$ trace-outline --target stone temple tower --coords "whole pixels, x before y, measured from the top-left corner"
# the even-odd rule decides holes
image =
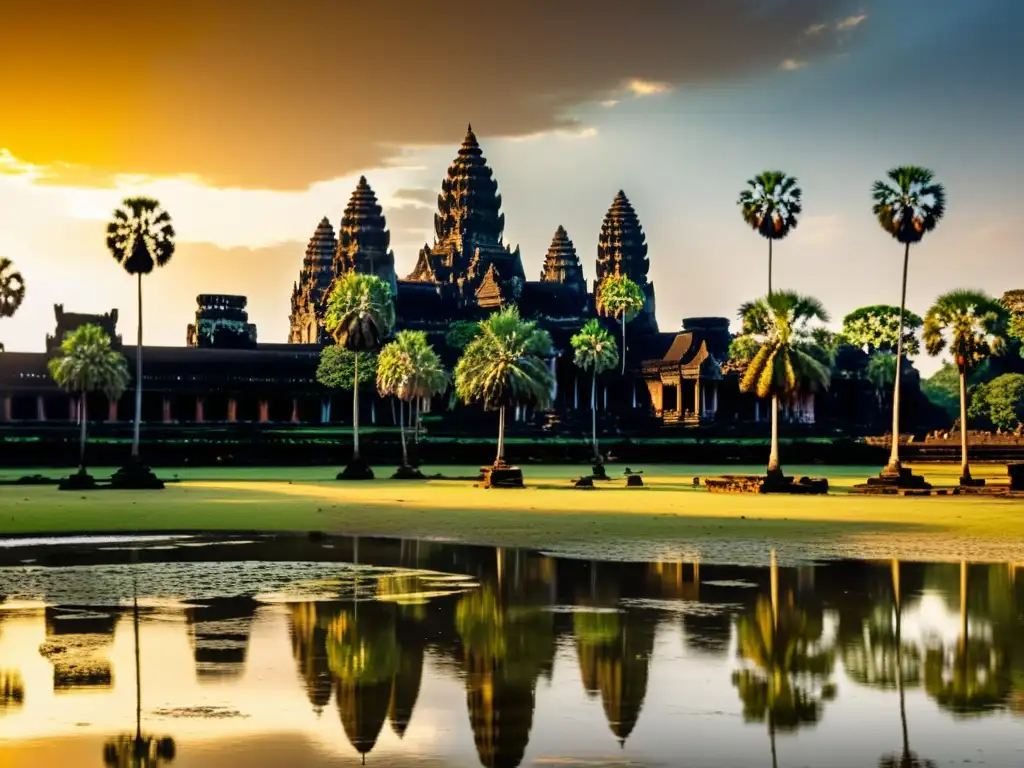
[[[291,305],[289,343],[319,343],[326,339],[326,332],[323,327],[321,306],[334,278],[333,264],[337,247],[334,230],[326,216],[321,220],[308,245],[298,280],[293,286]]]
[[[390,234],[387,228],[385,217],[374,193],[365,177],[361,177],[342,216],[334,265],[334,275],[339,276],[351,271],[376,275],[391,286],[392,297],[397,294],[397,280],[394,267],[394,255],[390,248]]]
[[[658,330],[655,312],[654,285],[647,279],[650,266],[646,238],[636,213],[624,192],[620,189],[604,219],[600,233],[595,271],[594,289],[595,305],[597,305],[602,283],[609,275],[626,276],[639,286],[645,298],[644,307],[630,325],[653,333]]]
[[[525,279],[519,249],[512,250],[503,244],[504,216],[500,211],[501,199],[493,173],[484,157],[475,134],[470,126],[456,158],[449,168],[438,198],[438,211],[435,215],[435,241],[433,246],[424,246],[419,255],[416,266],[407,279],[411,281],[435,283],[444,296],[454,298],[460,307],[491,308],[518,301]]]

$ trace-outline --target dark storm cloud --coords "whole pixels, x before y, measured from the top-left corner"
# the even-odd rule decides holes
[[[836,49],[839,39],[852,33],[841,22],[865,11],[865,3],[827,0],[525,0],[515,3],[432,3],[380,0],[371,3],[321,0],[149,3],[14,0],[5,9],[0,44],[4,91],[0,104],[0,144],[20,160],[51,168],[51,179],[63,176],[59,163],[69,164],[78,183],[86,176],[99,184],[113,173],[194,174],[217,186],[293,189],[385,163],[404,146],[459,142],[468,120],[485,136],[520,136],[573,125],[572,106],[609,97],[630,80],[679,85],[710,82],[775,70],[786,60],[806,62]]]

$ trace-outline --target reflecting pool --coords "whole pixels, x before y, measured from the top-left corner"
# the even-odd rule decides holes
[[[678,766],[714,768],[781,766],[1024,766],[1024,574],[1013,564],[843,561],[792,565],[765,552],[763,568],[702,563],[695,553],[648,563],[596,562],[515,550],[372,538],[291,537],[9,540],[0,547],[0,767],[83,766],[202,768],[330,766]]]

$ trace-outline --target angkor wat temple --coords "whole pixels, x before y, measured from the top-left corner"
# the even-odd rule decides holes
[[[754,396],[738,393],[738,373],[729,367],[730,323],[725,317],[683,318],[679,331],[659,331],[646,237],[638,216],[624,192],[615,195],[601,225],[591,282],[567,231],[558,225],[537,280],[527,280],[520,250],[505,243],[499,186],[471,128],[441,184],[434,221],[434,243],[422,246],[411,273],[398,278],[385,215],[366,178],[361,178],[343,213],[337,232],[325,216],[313,232],[292,294],[288,344],[257,343],[256,327],[247,320],[245,296],[199,295],[195,321],[187,327],[186,346],[144,348],[143,420],[160,423],[347,423],[351,418],[351,393],[329,391],[315,380],[320,348],[331,341],[324,327],[325,300],[336,277],[351,271],[377,275],[392,287],[399,329],[424,329],[448,366],[454,366],[460,351],[449,346],[444,335],[457,320],[475,320],[510,303],[550,332],[556,353],[550,364],[556,379],[552,408],[544,413],[516,412],[515,419],[523,428],[590,427],[591,378],[574,367],[569,339],[589,318],[598,316],[596,297],[607,275],[626,275],[640,286],[646,299],[642,311],[628,324],[624,376],[617,370],[599,376],[594,396],[603,428],[635,433],[672,425],[753,425],[760,434],[769,412]],[[83,322],[99,322],[121,348],[116,309],[104,315],[74,315],[57,306],[55,334],[47,337],[46,352],[0,354],[0,422],[73,421],[73,399],[56,388],[45,366],[65,333]],[[874,430],[886,420],[871,389],[860,377],[838,378],[826,397],[807,397],[787,407],[785,418],[792,422]],[[474,408],[447,409],[448,396],[422,405],[456,431],[484,428]],[[133,394],[130,390],[115,404],[98,395],[90,397],[89,417],[124,423],[133,417]],[[376,398],[363,396],[367,422],[376,420]],[[620,340],[618,323],[605,316],[602,320]],[[122,346],[133,371],[135,346]]]

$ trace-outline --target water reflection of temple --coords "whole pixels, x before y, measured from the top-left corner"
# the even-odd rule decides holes
[[[241,674],[244,668],[252,624],[258,602],[250,597],[213,598],[187,608],[185,613],[194,655],[196,673],[200,680],[212,678],[235,677]]]
[[[55,692],[73,692],[88,689],[109,689],[113,683],[113,671],[106,653],[113,640],[118,615],[113,612],[67,606],[63,607],[51,606],[44,609],[45,641],[40,648],[40,653],[53,664],[53,686]]]

